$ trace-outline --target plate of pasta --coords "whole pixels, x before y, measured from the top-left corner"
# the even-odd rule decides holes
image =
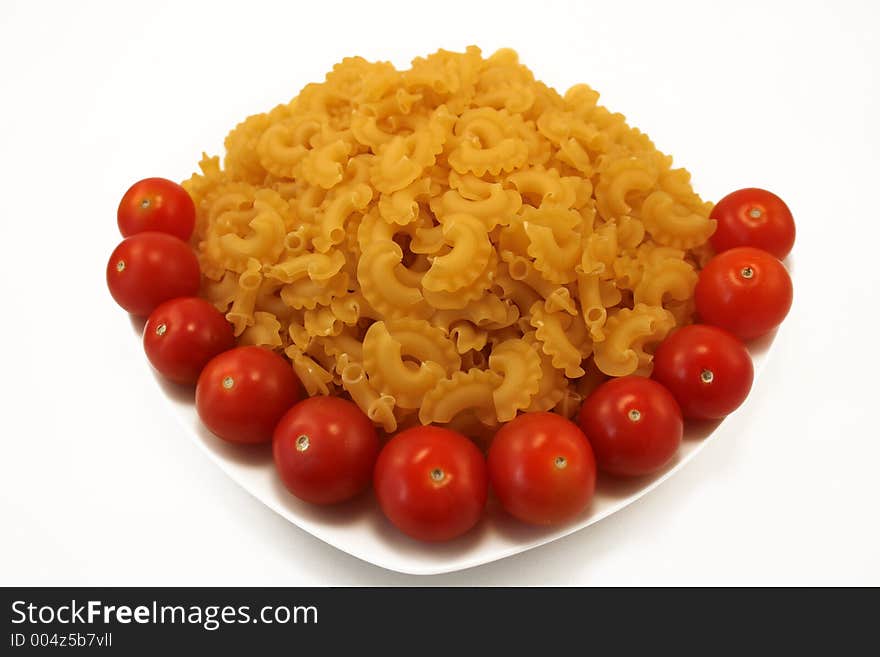
[[[157,177],[138,182],[124,196],[116,219],[124,239],[108,261],[107,280],[115,301],[134,315],[148,317],[143,332],[147,356],[164,386],[187,431],[225,473],[263,503],[310,534],[365,561],[403,573],[433,574],[466,568],[521,552],[584,528],[635,501],[680,469],[718,432],[718,423],[741,404],[791,303],[791,281],[782,262],[795,242],[792,215],[780,197],[759,188],[738,190],[714,205],[693,191],[689,174],[622,117],[599,104],[597,92],[582,83],[561,94],[538,80],[510,49],[487,56],[474,46],[461,53],[443,51],[413,60],[409,70],[356,57],[342,59],[320,83],[307,84],[291,101],[245,119],[226,136],[223,157],[203,155],[198,171],[180,185]]]

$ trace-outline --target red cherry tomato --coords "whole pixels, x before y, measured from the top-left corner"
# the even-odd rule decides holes
[[[717,327],[699,324],[684,327],[674,332],[659,345],[654,356],[654,367],[652,377],[668,389],[678,402],[684,417],[698,419],[720,419],[732,412],[745,400],[751,387],[753,378],[753,365],[747,349],[735,336]]]
[[[199,416],[208,429],[222,439],[236,443],[259,443],[271,441],[275,427],[281,418],[300,397],[301,388],[290,363],[281,356],[267,349],[254,346],[245,346],[226,351],[212,359],[201,372],[196,389],[196,405]]]
[[[380,505],[387,518],[403,532],[416,539],[435,542],[449,540],[466,532],[476,524],[482,515],[488,493],[488,481],[485,460],[478,448],[466,437],[454,431],[438,427],[426,426],[408,429],[396,435],[383,448],[376,463],[374,474],[374,489]]]
[[[765,251],[748,247],[741,247],[726,251],[714,257],[700,273],[695,292],[696,310],[702,322],[720,327],[745,340],[761,336],[778,326],[785,318],[791,307],[793,292],[791,279],[783,264],[776,258]]]
[[[125,193],[118,208],[117,219],[119,230],[124,237],[148,231],[155,231],[170,234],[184,241],[188,241],[194,228],[196,211],[192,199],[183,187],[169,180],[161,178],[147,178],[136,183]]]
[[[175,237],[159,232],[144,232],[125,239],[116,248],[109,259],[106,271],[107,284],[115,301],[128,312],[140,316],[147,316],[162,303],[173,298],[195,296],[200,286],[200,268],[195,254],[186,243]]]
[[[734,192],[720,200],[713,210],[710,216],[718,222],[717,228],[710,241],[716,252],[723,252],[736,247],[747,246],[759,248],[770,253],[779,259],[783,259],[791,250],[795,240],[795,226],[791,211],[781,198],[766,190],[755,188],[746,188]]]
[[[671,393],[655,381],[637,375],[608,380],[594,391],[584,402],[579,415],[579,424],[592,446],[599,469],[609,473],[624,476],[639,476],[657,471],[670,461],[678,449],[683,435],[683,421],[680,408]]]
[[[547,412],[522,414],[501,428],[495,435],[488,454],[488,465],[491,484],[502,506],[513,516],[529,524],[546,525],[560,523],[577,515],[587,507],[594,493],[596,476],[596,462],[589,442],[577,425],[558,415]]]
[[[155,309],[147,321],[144,331],[144,348],[149,361],[160,374],[175,382],[183,384],[195,384],[204,366],[216,355],[234,347],[233,327],[212,304],[198,297],[184,297],[165,302]]]
[[[336,397],[321,396],[306,399],[298,403],[283,416],[274,431],[273,452],[277,471],[288,490],[302,500],[316,504],[334,504],[357,496],[369,486],[380,445],[374,425],[355,403]]]

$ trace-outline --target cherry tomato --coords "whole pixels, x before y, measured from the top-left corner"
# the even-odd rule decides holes
[[[293,406],[282,418],[274,431],[273,450],[277,471],[288,490],[302,500],[316,504],[334,504],[357,496],[369,486],[380,445],[374,425],[355,403],[336,397],[321,396],[306,399]]]
[[[746,398],[753,382],[753,365],[747,349],[735,336],[717,327],[698,324],[684,327],[674,332],[661,343],[655,352],[652,378],[666,387],[676,399],[685,417],[697,419],[720,419],[733,412]]]
[[[374,489],[380,505],[387,518],[403,532],[416,539],[435,542],[449,540],[466,532],[476,524],[482,515],[488,493],[488,481],[485,460],[478,448],[466,437],[452,430],[431,426],[409,428],[393,437],[380,452],[374,471]]]
[[[144,331],[144,348],[149,361],[160,374],[175,382],[183,384],[195,384],[204,366],[216,355],[234,347],[233,327],[212,304],[198,297],[183,297],[164,302],[154,310],[147,321]]]
[[[222,439],[236,443],[256,443],[269,442],[280,419],[300,397],[301,387],[290,364],[281,356],[267,349],[254,346],[233,348],[216,356],[203,369],[196,386],[196,405],[199,416],[208,429]]]
[[[119,230],[124,237],[148,231],[155,231],[170,234],[184,241],[188,241],[194,228],[196,211],[192,199],[183,187],[169,180],[162,178],[147,178],[136,183],[125,193],[118,208],[117,219]]]
[[[594,391],[583,404],[579,416],[579,424],[592,446],[599,469],[611,474],[623,476],[638,476],[655,472],[667,464],[677,451],[683,435],[683,420],[680,408],[671,393],[655,381],[637,375],[608,380]]]
[[[746,188],[734,192],[720,200],[711,213],[711,218],[716,219],[718,223],[717,228],[710,241],[714,249],[719,253],[736,247],[749,246],[762,249],[782,260],[791,250],[795,240],[795,226],[791,211],[781,198],[766,190],[755,188]]]
[[[186,243],[167,234],[147,231],[125,239],[116,248],[109,259],[106,271],[107,284],[114,299],[124,310],[139,316],[147,316],[163,302],[174,298],[193,296],[198,292],[200,281],[200,268],[195,254]]]
[[[791,308],[793,292],[791,279],[783,264],[776,258],[765,251],[748,247],[739,247],[722,253],[714,257],[700,273],[695,292],[696,310],[702,322],[721,327],[745,341],[765,334],[780,325]]]
[[[501,428],[496,434],[489,450],[488,465],[491,484],[502,506],[513,516],[529,524],[546,525],[560,523],[577,515],[587,507],[595,491],[596,463],[592,448],[584,434],[574,423],[554,413],[536,412],[521,415]]]

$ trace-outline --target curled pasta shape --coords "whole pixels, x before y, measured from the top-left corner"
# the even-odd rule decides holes
[[[397,405],[402,408],[415,409],[419,407],[422,399],[446,374],[442,365],[430,360],[425,360],[413,367],[403,360],[404,355],[402,343],[390,334],[384,322],[380,321],[372,324],[364,336],[364,367],[370,381],[378,391],[394,396]]]
[[[448,127],[454,119],[445,106],[439,106],[426,124],[408,136],[396,135],[380,148],[371,171],[371,179],[374,186],[382,193],[391,193],[405,188],[414,182],[426,167],[433,165],[437,155],[441,153],[448,133]]]
[[[676,203],[672,196],[662,191],[655,191],[645,199],[641,209],[641,215],[645,228],[658,243],[681,249],[689,249],[705,242],[714,233],[717,223],[716,221]]]
[[[309,396],[330,394],[330,385],[333,379],[332,375],[312,358],[305,354],[297,346],[291,345],[285,349],[284,353],[291,360],[293,368],[298,378],[305,388]]]
[[[344,354],[352,362],[363,362],[362,343],[361,338],[357,335],[344,331],[336,336],[329,336],[315,339],[315,341],[327,355],[336,359],[340,358]]]
[[[417,220],[419,213],[419,206],[418,199],[425,199],[430,197],[431,181],[426,178],[421,178],[404,188],[389,194],[381,194],[378,205],[379,215],[386,221],[393,224],[405,225]]]
[[[598,342],[605,339],[604,326],[607,319],[607,309],[621,303],[621,294],[612,281],[604,281],[595,273],[586,273],[578,267],[578,298],[582,317],[593,341]]]
[[[541,364],[542,374],[538,389],[525,412],[541,412],[553,409],[563,397],[568,386],[568,382],[562,371],[553,366],[551,357],[544,353],[534,331],[530,331],[523,334],[523,340],[538,354]]]
[[[629,157],[613,160],[599,175],[599,181],[595,189],[598,212],[604,219],[608,220],[630,214],[632,210],[630,195],[646,195],[656,186],[658,175],[657,170],[649,162],[642,158]]]
[[[429,321],[436,326],[447,327],[458,320],[466,320],[483,329],[494,330],[508,326],[516,322],[519,317],[519,312],[516,306],[492,294],[488,294],[460,309],[452,310],[438,310],[432,314]]]
[[[281,324],[275,315],[271,313],[256,310],[253,314],[253,324],[249,326],[243,331],[239,337],[239,345],[251,345],[264,346],[272,348],[279,347],[283,344],[280,333],[281,328]]]
[[[635,304],[643,303],[650,306],[662,306],[665,299],[669,299],[680,302],[691,298],[697,282],[698,276],[692,265],[683,260],[668,258],[652,266],[648,266],[638,285],[634,288],[633,299]]]
[[[508,299],[514,303],[519,309],[521,314],[525,314],[534,303],[542,298],[535,290],[522,281],[514,280],[510,275],[506,267],[500,269],[494,278],[492,290],[496,294],[503,299]]]
[[[502,382],[501,376],[491,371],[473,368],[466,372],[460,371],[456,372],[450,377],[439,381],[435,387],[425,395],[419,410],[419,420],[424,424],[450,422],[457,414],[470,409],[476,411],[482,416],[491,416],[495,414],[493,392]]]
[[[573,318],[565,312],[547,313],[538,302],[531,310],[530,324],[535,330],[535,337],[540,342],[542,351],[550,357],[554,367],[564,370],[566,376],[570,378],[578,378],[584,374],[581,364],[584,357],[579,346],[573,343],[567,333],[567,329],[572,326]]]
[[[388,143],[394,137],[393,133],[385,132],[378,124],[377,116],[372,116],[364,112],[354,112],[351,117],[351,121],[350,128],[355,139],[361,144],[370,148],[372,152],[376,153],[383,145]]]
[[[494,280],[499,259],[493,248],[490,252],[490,256],[485,268],[473,282],[467,286],[459,289],[454,292],[423,290],[423,294],[427,303],[433,308],[444,310],[451,310],[464,308],[484,295]]]
[[[312,147],[313,138],[320,135],[326,124],[320,116],[307,114],[293,116],[270,126],[263,132],[257,144],[257,152],[261,166],[267,171],[281,178],[294,178],[300,164]]]
[[[234,301],[238,291],[238,276],[235,272],[226,270],[219,281],[215,281],[206,277],[203,283],[201,291],[201,296],[210,302],[220,311],[225,313]]]
[[[481,220],[487,233],[499,225],[507,225],[519,210],[522,204],[520,196],[515,190],[505,190],[500,183],[490,184],[485,197],[474,199],[468,198],[455,190],[448,191],[440,197],[437,203],[432,204],[432,208],[438,216],[443,217],[447,215],[463,213],[477,218]]]
[[[461,368],[460,358],[451,339],[443,329],[432,325],[425,320],[402,318],[387,321],[386,325],[389,332],[401,345],[403,355],[424,362],[433,362],[439,364],[447,376]]]
[[[565,284],[575,280],[574,268],[581,259],[582,253],[580,234],[565,226],[573,220],[579,223],[580,217],[575,212],[555,209],[532,210],[524,214],[522,220],[523,229],[529,238],[528,255],[534,259],[534,266],[546,280],[556,284]]]
[[[373,422],[381,424],[384,430],[389,433],[395,431],[397,427],[397,423],[394,413],[395,399],[389,395],[380,395],[370,384],[362,365],[344,358],[338,361],[337,368],[340,372],[342,386],[355,402]]]
[[[291,283],[307,277],[314,281],[325,281],[334,277],[340,272],[345,263],[345,257],[341,251],[335,251],[328,253],[308,253],[290,258],[266,269],[266,277],[275,279],[283,283]]]
[[[503,378],[493,393],[493,400],[498,421],[505,422],[512,420],[518,411],[528,408],[533,397],[537,394],[543,374],[539,355],[530,345],[518,339],[509,339],[494,345],[488,360],[489,368]]]
[[[258,260],[252,258],[248,261],[245,271],[238,277],[238,289],[229,312],[226,314],[226,318],[233,326],[235,337],[240,336],[246,328],[254,324],[254,308],[262,280],[261,265]]]
[[[631,309],[623,308],[610,315],[605,326],[606,339],[595,345],[594,361],[600,371],[611,376],[625,376],[633,374],[646,375],[650,374],[652,356],[646,348],[663,340],[675,324],[675,319],[670,312],[662,308],[640,304]]]
[[[408,285],[401,280],[400,273],[402,266],[403,253],[400,246],[392,240],[381,240],[368,245],[362,254],[357,266],[357,276],[364,296],[370,305],[379,312],[389,318],[410,316],[415,317],[428,317],[432,312],[425,302],[419,287]]]
[[[488,339],[488,331],[476,327],[470,322],[466,320],[461,320],[452,324],[449,329],[449,333],[455,344],[457,350],[459,354],[464,354],[470,351],[480,351],[486,346]]]
[[[311,150],[303,159],[301,167],[301,174],[304,179],[311,184],[316,185],[324,189],[330,189],[342,181],[348,157],[352,149],[351,144],[342,139],[337,139],[327,144]]]
[[[587,204],[591,196],[592,186],[589,180],[575,177],[562,177],[556,169],[549,169],[539,166],[517,171],[507,176],[507,180],[515,186],[517,191],[524,200],[534,207],[580,208]]]
[[[317,220],[319,224],[319,231],[312,241],[316,250],[321,253],[326,253],[330,248],[343,242],[346,236],[345,225],[347,219],[355,210],[363,210],[368,205],[372,198],[372,190],[368,185],[360,183],[355,185],[350,189],[341,190],[329,204],[326,210]]]
[[[439,292],[454,292],[473,283],[486,268],[492,253],[492,245],[481,221],[470,214],[455,214],[444,217],[442,225],[444,237],[453,247],[448,254],[435,257],[430,268],[422,280],[422,286],[427,290]]]
[[[518,133],[516,125],[517,115],[511,115],[505,110],[497,110],[486,107],[468,110],[461,115],[456,122],[454,130],[457,140],[457,146],[449,153],[448,160],[454,170],[462,174],[470,172],[478,176],[482,176],[489,172],[496,176],[503,171],[511,171],[524,166],[529,156],[528,147]]]
[[[546,298],[552,294],[559,286],[545,279],[530,260],[519,256],[511,256],[507,253],[508,272],[510,277],[514,280],[523,283],[529,287],[542,297]],[[502,259],[506,255],[502,253]]]
[[[305,310],[303,317],[304,327],[310,335],[319,337],[339,335],[345,326],[332,311],[330,308],[324,306]]]
[[[565,312],[575,317],[578,313],[578,310],[575,301],[572,297],[569,289],[565,287],[559,287],[544,300],[544,308],[547,313]]]
[[[320,305],[325,306],[330,304],[335,297],[340,297],[346,294],[348,283],[348,276],[345,272],[341,272],[328,280],[314,280],[310,278],[301,278],[283,286],[280,291],[280,296],[284,303],[297,310],[306,309],[310,310]]]

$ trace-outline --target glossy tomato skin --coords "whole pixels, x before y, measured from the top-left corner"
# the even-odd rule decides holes
[[[232,326],[212,304],[198,297],[183,297],[164,302],[152,312],[146,323],[143,336],[145,352],[152,366],[162,375],[172,381],[186,385],[195,384],[203,368],[212,358],[235,345]]]
[[[795,239],[796,230],[792,214],[783,200],[771,192],[757,188],[746,188],[734,192],[725,197],[714,207],[710,216],[718,222],[716,230],[710,241],[716,252],[720,253],[736,247],[748,246],[762,249],[783,260],[792,249]]]
[[[375,426],[355,403],[336,397],[320,396],[306,399],[293,406],[282,418],[274,431],[273,452],[276,468],[286,488],[295,496],[310,503],[322,505],[334,504],[351,499],[369,487],[380,446]]]
[[[219,437],[230,442],[243,444],[264,443],[272,440],[274,430],[281,417],[300,399],[301,387],[290,364],[281,356],[267,349],[254,346],[243,346],[221,353],[210,361],[203,369],[196,387],[196,407],[201,420],[209,430]]]
[[[593,448],[599,470],[620,476],[639,476],[656,472],[671,460],[679,448],[683,433],[683,420],[681,410],[671,393],[656,381],[638,376],[629,376],[609,380],[596,389],[585,401],[580,410],[578,422]]]
[[[714,326],[697,324],[684,327],[674,332],[661,343],[655,352],[652,378],[666,387],[676,399],[685,418],[702,419],[720,419],[732,412],[741,405],[750,391],[753,379],[753,366],[748,351],[741,341],[728,332]]]
[[[724,252],[714,257],[700,273],[695,292],[695,300],[697,312],[702,322],[723,328],[743,340],[749,340],[765,334],[777,327],[786,317],[792,304],[793,290],[791,279],[785,267],[776,257],[762,250],[749,247],[739,247]]]
[[[491,486],[504,509],[519,520],[533,525],[552,525],[571,519],[587,507],[594,493],[596,477],[596,462],[590,443],[577,425],[552,412],[523,413],[497,431],[489,450],[488,464]]]
[[[185,241],[189,240],[194,228],[196,211],[193,201],[184,188],[170,180],[156,177],[141,180],[128,189],[121,201],[117,213],[117,220],[120,233],[125,237],[148,231],[167,233]]]
[[[122,308],[135,315],[146,317],[162,303],[173,298],[195,296],[200,286],[200,269],[196,256],[190,247],[178,238],[159,232],[144,232],[125,239],[116,248],[109,259],[106,271],[107,284],[113,298]]]
[[[409,428],[393,437],[380,452],[374,471],[374,489],[381,508],[391,522],[409,536],[422,541],[436,542],[450,540],[470,530],[482,516],[488,494],[488,477],[484,455],[468,438],[452,430],[431,426]]]

